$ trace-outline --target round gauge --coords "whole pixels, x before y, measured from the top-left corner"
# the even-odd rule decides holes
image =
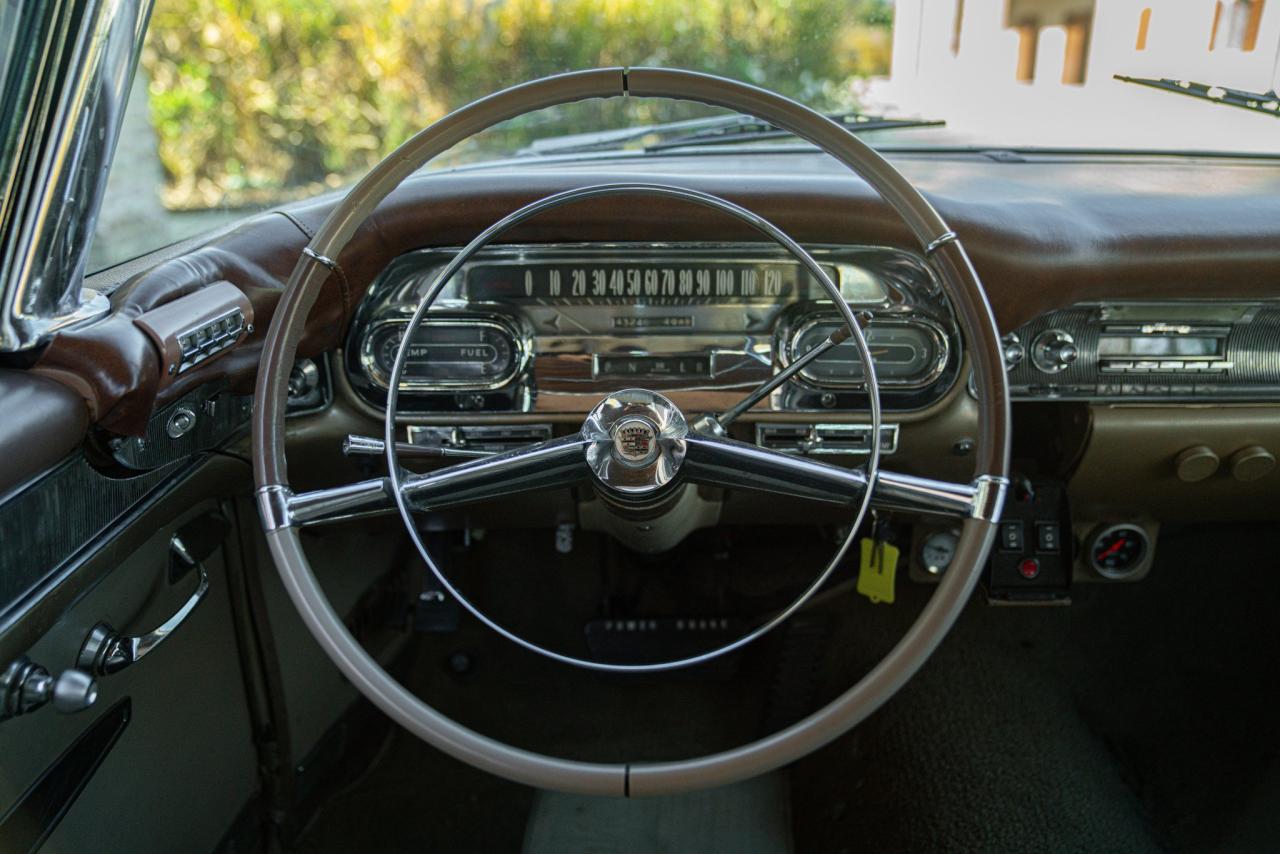
[[[389,377],[403,336],[403,326],[398,325],[385,327],[385,331],[379,330],[376,346],[376,363],[382,372]]]
[[[953,532],[948,530],[936,530],[929,534],[925,539],[922,545],[920,555],[922,563],[930,574],[939,575],[946,570],[954,557],[958,539],[957,535]]]
[[[1130,524],[1120,524],[1104,528],[1094,536],[1088,552],[1091,567],[1104,577],[1116,579],[1128,577],[1143,567],[1150,551],[1150,544],[1147,534],[1141,527]]]
[[[876,370],[877,379],[886,386],[911,386],[923,384],[931,379],[939,358],[940,346],[935,331],[922,324],[906,322],[873,322],[864,333]],[[863,372],[858,350],[852,340],[846,340],[804,368],[802,373],[809,381],[826,386],[853,385],[861,382]],[[835,320],[822,320],[803,327],[793,340],[791,348],[792,358],[798,358],[822,343],[843,324]]]

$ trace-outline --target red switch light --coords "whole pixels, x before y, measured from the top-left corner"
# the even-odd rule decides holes
[[[1040,571],[1040,565],[1038,560],[1034,558],[1026,558],[1019,563],[1018,568],[1019,573],[1025,578],[1030,580],[1036,578]]]

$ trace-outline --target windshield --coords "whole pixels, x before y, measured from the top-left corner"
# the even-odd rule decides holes
[[[855,130],[882,149],[1071,149],[1280,154],[1280,127],[1267,115],[1116,80],[1115,75],[1175,79],[1262,93],[1272,90],[1280,35],[1280,0],[1149,0],[697,0],[156,0],[88,266],[95,271],[262,209],[348,185],[412,134],[459,105],[515,83],[557,72],[608,65],[661,65],[713,72],[758,84],[854,121],[863,113],[877,120]],[[797,144],[759,127],[733,128],[732,138],[691,120],[720,115],[693,104],[619,98],[547,110],[487,132],[432,167],[518,156],[575,156],[624,148],[656,156],[730,142],[769,147]],[[639,125],[647,132],[581,140],[564,138]]]

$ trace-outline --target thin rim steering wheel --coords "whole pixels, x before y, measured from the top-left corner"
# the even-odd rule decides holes
[[[856,725],[897,691],[935,649],[968,599],[991,545],[1007,485],[1009,410],[997,328],[977,276],[955,234],[912,185],[873,150],[837,124],[798,103],[750,85],[689,71],[610,68],[559,75],[513,87],[463,107],[416,135],[374,168],[331,213],[300,257],[273,316],[260,363],[254,413],[254,469],[266,539],[285,586],[305,624],[338,667],[366,697],[408,730],[458,759],[511,780],[545,788],[599,795],[630,796],[671,793],[721,785],[758,775],[808,754]],[[297,495],[287,485],[284,444],[287,379],[306,318],[343,247],[379,203],[407,177],[437,155],[490,126],[532,111],[578,100],[631,95],[696,101],[752,115],[815,144],[867,181],[907,223],[950,300],[966,337],[975,379],[979,417],[973,483],[958,484],[884,473],[874,480],[849,471],[724,440],[695,442],[701,462],[695,464],[703,482],[757,488],[761,477],[782,493],[810,497],[843,495],[889,506],[965,516],[954,560],[913,625],[887,656],[852,687],[810,716],[758,741],[708,756],[678,761],[635,764],[572,761],[520,749],[481,735],[449,719],[399,685],[353,638],[320,589],[303,551],[298,530],[309,522],[404,504],[409,489],[431,508],[494,495],[492,480],[465,465],[400,481],[389,478]],[[554,441],[530,456],[530,466],[500,474],[528,490],[564,483],[566,458]]]
[[[839,566],[855,539],[870,505],[873,488],[864,489],[847,535],[824,569],[787,606],[741,636],[712,649],[678,659],[646,663],[618,664],[567,655],[533,642],[502,625],[472,602],[440,569],[423,540],[414,521],[405,479],[410,473],[399,464],[396,418],[401,380],[414,335],[440,291],[476,253],[514,226],[555,207],[605,196],[624,195],[674,198],[726,213],[776,241],[817,280],[836,308],[856,347],[867,387],[872,437],[881,434],[881,410],[877,380],[869,347],[853,312],[823,267],[802,247],[770,221],[722,198],[693,190],[656,184],[627,183],[594,185],[561,192],[530,203],[494,223],[458,252],[429,285],[403,332],[390,376],[384,421],[384,441],[391,492],[410,537],[432,574],[450,595],[485,626],[519,646],[560,663],[598,671],[626,673],[660,672],[698,665],[739,649],[773,630],[806,604]],[[649,423],[663,423],[660,440],[678,446],[675,453],[666,454],[667,466],[638,478],[636,468],[619,465],[613,449],[614,434],[594,409],[579,433],[584,454],[596,454],[591,463],[597,488],[621,492],[614,499],[624,502],[638,494],[642,500],[672,485],[688,455],[696,472],[702,449],[688,445],[711,437],[693,435],[678,408],[663,396],[638,389],[625,389],[607,397],[601,406],[612,407],[626,395],[623,405],[635,417],[655,416]],[[529,449],[522,449],[495,460],[457,467],[461,470],[479,470],[497,465],[509,468]],[[866,482],[873,485],[881,456],[880,442],[870,444],[865,471]],[[619,473],[628,483],[617,484]]]

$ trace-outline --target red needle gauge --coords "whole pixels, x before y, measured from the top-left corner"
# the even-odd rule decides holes
[[[1099,560],[1104,559],[1109,556],[1118,552],[1127,542],[1125,538],[1119,538],[1098,555]]]

